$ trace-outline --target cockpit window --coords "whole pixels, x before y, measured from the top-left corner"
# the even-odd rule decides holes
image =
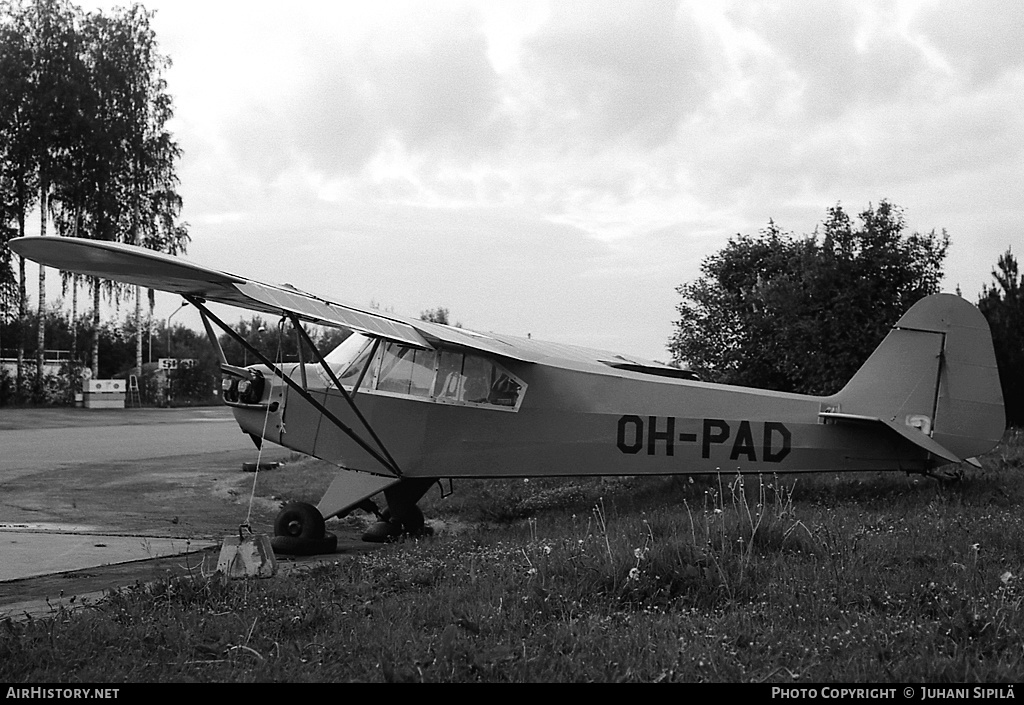
[[[491,360],[480,356],[442,350],[440,354],[438,369],[433,396],[442,401],[482,404],[514,408],[517,404],[523,385]]]
[[[442,350],[440,354],[438,367],[433,394],[435,398],[453,401],[462,399],[462,378],[463,354]]]
[[[392,343],[388,343],[385,349],[375,389],[422,397],[429,397],[434,376],[436,352],[432,350],[425,350]]]
[[[482,356],[447,350],[427,350],[392,342],[382,343],[375,348],[373,339],[354,333],[327,356],[326,360],[343,385],[351,389],[362,374],[361,390],[371,390],[448,403],[478,405],[516,409],[526,386],[495,362]],[[321,370],[321,375],[328,387],[332,384]]]

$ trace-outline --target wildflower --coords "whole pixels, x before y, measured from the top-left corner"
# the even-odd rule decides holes
[[[1001,582],[1005,585],[1009,583],[1014,577],[1010,571],[1005,571],[1000,577]]]
[[[628,578],[629,581],[634,581],[638,580],[640,576],[640,572],[639,568],[635,567],[629,571]]]
[[[549,555],[552,551],[552,547],[549,545],[545,545],[544,547],[544,551],[545,555]]]
[[[532,576],[536,575],[538,571],[535,567],[531,567],[527,572],[527,576]]]

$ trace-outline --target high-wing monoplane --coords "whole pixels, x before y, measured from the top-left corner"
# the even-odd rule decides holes
[[[137,247],[71,238],[27,237],[10,241],[13,251],[46,266],[179,294],[199,309],[209,338],[221,356],[223,398],[243,430],[258,444],[269,441],[335,464],[339,472],[318,505],[288,503],[275,520],[274,548],[281,552],[306,553],[334,550],[323,521],[359,508],[377,510],[372,498],[382,493],[387,505],[365,538],[378,541],[398,533],[424,531],[424,518],[416,503],[440,478],[735,473],[889,470],[926,474],[945,464],[968,462],[997,445],[1004,430],[1003,402],[989,327],[978,309],[956,295],[929,295],[911,307],[844,388],[831,396],[813,396],[707,383],[684,370],[636,357],[442,325],[324,299],[287,285],[269,285]],[[207,302],[223,303],[288,319],[300,341],[300,362],[281,364],[254,348],[207,308]],[[302,325],[311,323],[353,331],[338,348],[322,356]],[[214,326],[230,334],[262,363],[242,368],[227,364]]]

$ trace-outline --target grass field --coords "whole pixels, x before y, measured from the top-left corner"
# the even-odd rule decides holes
[[[961,482],[946,485],[929,478],[874,474],[772,477],[563,479],[456,482],[453,496],[430,493],[421,505],[441,529],[434,538],[403,542],[277,580],[230,582],[199,576],[120,590],[87,611],[61,612],[45,620],[0,623],[0,682],[119,681],[698,681],[800,683],[829,682],[1015,682],[1024,675],[1024,432],[1016,431]],[[313,500],[328,478],[318,462],[297,461],[291,471],[261,474],[260,494]]]

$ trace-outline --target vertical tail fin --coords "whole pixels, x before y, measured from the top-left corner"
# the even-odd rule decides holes
[[[829,411],[880,418],[891,425],[918,429],[960,458],[969,458],[988,451],[998,443],[1005,429],[1003,401],[990,330],[986,320],[977,308],[958,296],[946,293],[923,298],[906,313],[845,387],[826,402]]]

